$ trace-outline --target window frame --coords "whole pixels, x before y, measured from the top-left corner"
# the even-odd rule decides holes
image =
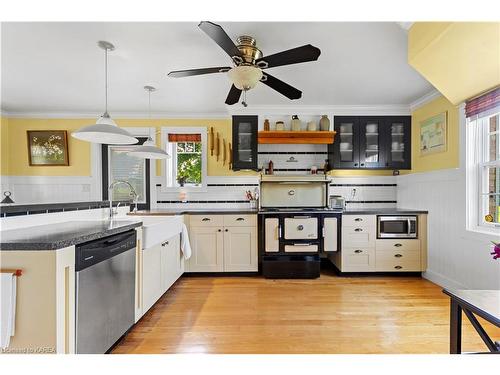
[[[498,108],[494,108],[467,119],[467,171],[468,193],[468,218],[467,229],[472,231],[498,235],[498,231],[500,228],[500,223],[494,222],[486,222],[484,218],[488,208],[487,197],[491,194],[488,194],[488,168],[494,167],[500,169],[500,159],[493,161],[488,161],[489,137],[489,125],[491,116],[500,116],[500,112]],[[498,142],[496,147],[500,148],[500,142]],[[500,137],[500,132],[496,134]]]
[[[108,187],[110,183],[109,180],[109,170],[110,166],[109,153],[109,147],[119,147],[119,145],[114,145],[102,144],[101,150],[102,178],[102,200],[108,200],[109,198],[108,193],[109,195]],[[142,210],[150,209],[151,205],[151,164],[149,159],[145,159],[145,195],[146,200],[144,203],[138,202],[137,207]],[[142,145],[147,139],[147,137],[141,136],[135,136],[140,141],[136,144],[132,145],[126,147]],[[132,202],[131,207],[135,205]]]
[[[203,126],[190,126],[188,127],[161,127],[161,142],[162,148],[170,155],[170,159],[162,160],[163,182],[164,182],[161,187],[161,192],[177,192],[181,190],[181,186],[173,186],[174,181],[177,185],[175,178],[177,170],[172,167],[177,164],[177,153],[173,146],[173,143],[168,142],[168,138],[169,134],[201,134],[201,159],[202,163],[201,170],[201,184],[198,186],[186,186],[182,187],[183,190],[189,192],[207,192],[207,170],[208,166],[207,151],[207,127]]]

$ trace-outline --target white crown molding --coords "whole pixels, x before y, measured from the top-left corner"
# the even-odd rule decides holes
[[[79,119],[90,118],[97,119],[100,115],[96,112],[50,112],[12,111],[2,111],[0,112],[3,117],[14,118],[36,118],[45,119],[49,118],[56,119]],[[196,113],[168,112],[158,112],[156,113],[152,113],[150,117],[156,120],[161,119],[228,119],[231,115],[228,113],[218,112]],[[116,120],[125,119],[140,119],[147,120],[149,117],[149,113],[127,112],[112,112],[110,114],[112,118]]]
[[[271,115],[289,115],[293,114],[312,115],[318,116],[323,114],[334,115],[407,115],[411,114],[413,102],[411,105],[258,105],[245,108],[238,105],[226,106],[228,112],[205,112],[195,113],[173,112],[156,112],[151,114],[151,119],[159,120],[164,119],[221,119],[225,120],[229,119],[231,115],[254,114]],[[77,112],[9,111],[1,110],[1,115],[8,118],[73,119],[82,119],[89,118],[96,119],[100,116],[98,112]],[[149,119],[148,113],[134,112],[110,112],[111,117],[116,120],[125,119]]]
[[[417,109],[437,98],[441,97],[443,95],[437,90],[435,89],[430,92],[417,99],[411,103],[409,107],[412,112]]]
[[[234,115],[254,114],[277,115],[288,115],[292,114],[313,115],[320,115],[324,114],[335,115],[409,115],[411,112],[409,105],[283,105],[279,106],[273,105],[258,105],[245,108],[232,106],[227,106],[229,114]]]

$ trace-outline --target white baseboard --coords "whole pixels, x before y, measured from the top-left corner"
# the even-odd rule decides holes
[[[452,280],[441,274],[435,272],[431,270],[428,270],[422,274],[422,277],[444,288],[455,289],[466,289],[466,287],[455,280]]]

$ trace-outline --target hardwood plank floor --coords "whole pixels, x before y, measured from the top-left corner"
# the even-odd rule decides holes
[[[165,294],[114,349],[113,353],[338,353],[448,353],[449,337],[449,298],[442,293],[440,287],[424,279],[416,277],[339,277],[326,270],[318,280],[270,280],[259,277],[183,277]],[[463,351],[486,351],[486,348],[464,316]],[[484,326],[494,339],[500,339],[500,330],[484,322]]]

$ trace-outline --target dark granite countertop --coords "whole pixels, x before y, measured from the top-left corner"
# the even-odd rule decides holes
[[[231,208],[197,209],[188,209],[162,209],[140,210],[136,212],[130,212],[126,215],[133,216],[171,216],[188,214],[195,215],[222,214],[258,214],[258,209],[236,208]]]
[[[142,221],[128,220],[118,220],[112,221],[106,220],[96,221],[72,221],[8,230],[0,232],[0,250],[55,250],[75,245],[109,236],[115,234],[124,232],[142,225]]]
[[[366,209],[348,209],[343,211],[343,214],[347,215],[364,214],[368,215],[372,214],[375,215],[411,215],[426,214],[429,212],[426,210],[411,209],[391,208],[368,208]]]

